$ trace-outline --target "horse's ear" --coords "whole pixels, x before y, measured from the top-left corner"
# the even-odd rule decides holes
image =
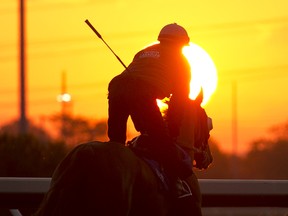
[[[195,100],[196,103],[200,105],[201,105],[201,104],[203,101],[203,96],[204,98],[203,93],[203,89],[202,86],[198,95]]]

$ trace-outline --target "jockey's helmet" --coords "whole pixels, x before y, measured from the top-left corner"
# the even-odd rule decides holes
[[[181,26],[175,23],[174,23],[166,25],[162,28],[158,36],[158,41],[162,42],[163,41],[173,42],[183,44],[187,46],[190,40],[187,31]]]

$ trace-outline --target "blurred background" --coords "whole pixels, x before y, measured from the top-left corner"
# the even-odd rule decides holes
[[[186,28],[192,42],[203,48],[210,56],[216,67],[218,80],[216,90],[204,107],[207,113],[213,120],[214,128],[211,132],[210,145],[215,160],[207,171],[196,171],[199,178],[283,179],[288,179],[288,172],[286,156],[288,152],[288,118],[287,113],[288,49],[288,2],[284,0],[256,0],[252,1],[244,0],[193,1],[189,0],[169,1],[97,0],[44,0],[10,1],[0,0],[0,49],[0,176],[50,176],[56,165],[70,149],[80,143],[92,140],[107,140],[107,87],[110,80],[124,68],[84,22],[87,18],[127,66],[130,63],[135,53],[147,45],[157,40],[158,33],[164,25],[175,22]],[[130,121],[128,137],[131,138],[137,135]]]
[[[196,171],[198,178],[284,179],[288,179],[288,164],[286,159],[288,151],[288,117],[287,113],[288,49],[288,2],[284,0],[235,0],[201,1],[181,0],[177,1],[163,0],[158,1],[150,0],[143,1],[123,0],[44,0],[10,1],[0,0],[0,49],[0,176],[50,176],[57,164],[71,148],[83,142],[94,140],[107,140],[107,87],[110,80],[124,69],[113,55],[84,22],[87,18],[91,22],[126,65],[130,63],[135,53],[152,42],[156,41],[160,29],[166,24],[175,22],[187,29],[192,42],[203,48],[209,55],[213,61],[217,70],[218,81],[216,90],[205,106],[206,112],[213,120],[214,128],[211,132],[210,145],[214,161],[207,171]],[[128,137],[132,138],[137,134],[130,122]],[[242,215],[259,215],[259,212],[249,214],[242,211]]]

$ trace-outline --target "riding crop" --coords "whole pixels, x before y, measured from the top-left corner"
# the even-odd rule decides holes
[[[86,19],[85,22],[93,31],[98,37],[100,39],[101,39],[110,50],[118,60],[124,67],[126,70],[127,68],[126,66],[122,61],[110,47],[105,41],[100,34],[89,21],[90,20]]]

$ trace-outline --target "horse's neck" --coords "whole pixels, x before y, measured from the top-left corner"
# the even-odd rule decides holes
[[[192,124],[187,124],[187,126],[185,127],[182,126],[179,131],[179,136],[177,138],[177,144],[187,149],[193,149],[194,143],[194,132],[195,126]],[[190,121],[187,119],[182,120],[186,122]]]
[[[196,119],[197,121],[196,116],[197,115],[196,110],[194,106],[188,106],[184,111],[183,117],[182,121],[181,126],[179,129],[179,135],[177,138],[177,144],[182,147],[188,151],[193,151],[195,142],[195,133]]]

